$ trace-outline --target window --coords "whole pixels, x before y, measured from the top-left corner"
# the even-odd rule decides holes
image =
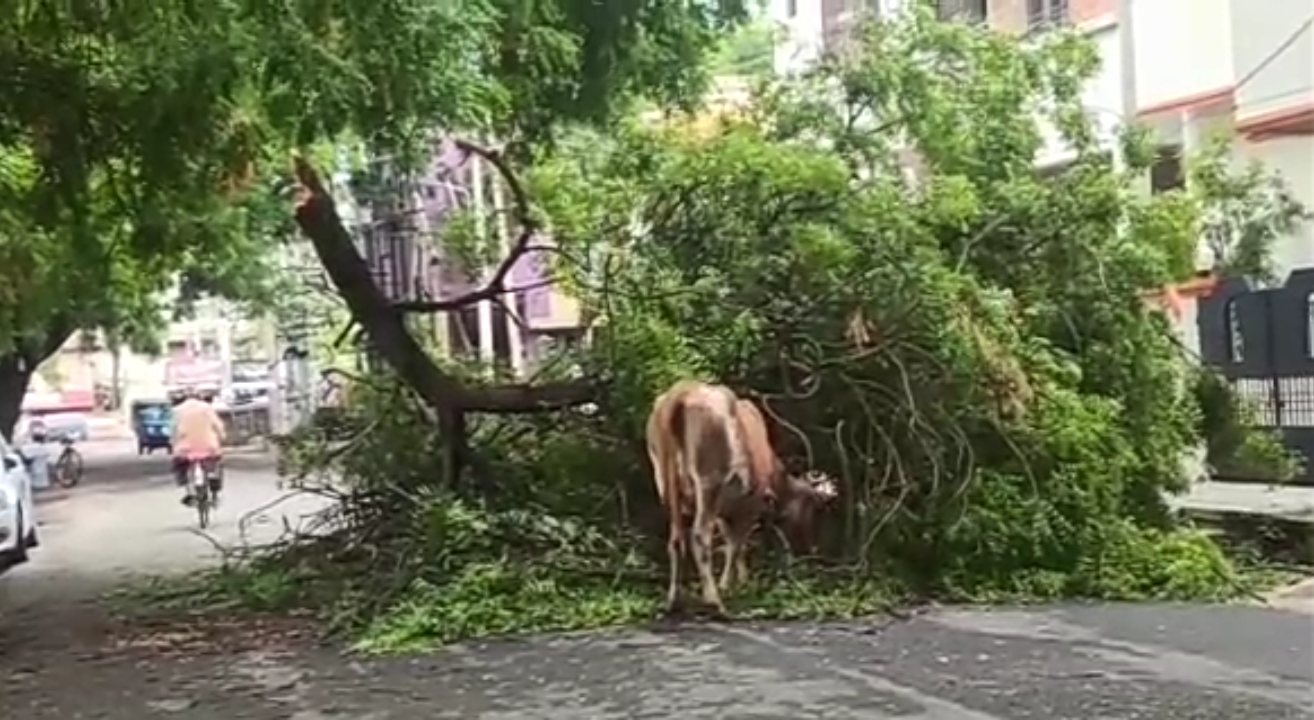
[[[1182,150],[1180,146],[1162,146],[1157,149],[1155,158],[1151,167],[1150,180],[1152,194],[1158,194],[1184,188],[1186,183],[1182,155]]]
[[[79,352],[86,353],[92,353],[102,349],[98,332],[82,330],[77,335],[77,348]]]
[[[1069,9],[1069,0],[1027,0],[1027,26],[1029,31],[1036,31],[1067,24],[1070,16]]]
[[[1244,361],[1244,342],[1240,318],[1235,298],[1228,300],[1225,309],[1226,332],[1228,341],[1228,352],[1229,360],[1234,363],[1240,363]]]
[[[1307,306],[1306,310],[1307,314],[1306,327],[1306,352],[1308,358],[1314,359],[1314,291],[1307,295]]]
[[[220,344],[217,330],[211,329],[206,329],[201,332],[199,340],[199,354],[202,358],[214,360],[220,359],[221,355],[220,350]]]
[[[937,15],[940,20],[948,22],[957,21],[972,23],[984,22],[987,18],[987,0],[937,0]]]

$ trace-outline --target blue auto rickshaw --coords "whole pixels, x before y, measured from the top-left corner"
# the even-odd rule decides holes
[[[172,453],[172,425],[173,405],[167,400],[138,400],[131,403],[131,409],[134,431],[136,436],[139,455],[152,453],[156,449],[165,449],[167,453]]]

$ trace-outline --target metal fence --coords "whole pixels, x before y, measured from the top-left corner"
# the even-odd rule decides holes
[[[1221,283],[1215,293],[1200,302],[1197,317],[1202,359],[1226,377],[1240,396],[1248,400],[1255,411],[1257,426],[1277,431],[1288,447],[1304,456],[1306,469],[1294,483],[1314,486],[1314,269],[1294,271],[1282,287],[1254,288],[1244,281],[1235,279]],[[1264,478],[1229,475],[1228,480],[1268,480]]]

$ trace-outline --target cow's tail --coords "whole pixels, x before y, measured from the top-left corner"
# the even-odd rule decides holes
[[[683,518],[684,506],[682,499],[683,482],[681,483],[683,458],[685,447],[686,405],[684,395],[673,397],[667,421],[667,427],[663,429],[670,447],[661,455],[662,471],[667,483],[664,496],[668,516],[672,518]]]
[[[683,439],[680,434],[684,427],[684,405],[682,393],[670,390],[656,401],[647,428],[649,454],[653,466],[659,500],[671,525],[670,541],[675,544],[683,544],[684,497],[681,479]]]

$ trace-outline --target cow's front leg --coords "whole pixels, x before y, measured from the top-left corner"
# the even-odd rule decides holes
[[[725,565],[722,571],[720,583],[720,589],[724,594],[737,584],[743,582],[747,577],[746,552],[748,537],[751,532],[752,524],[741,521],[726,521],[721,526],[725,547]]]

